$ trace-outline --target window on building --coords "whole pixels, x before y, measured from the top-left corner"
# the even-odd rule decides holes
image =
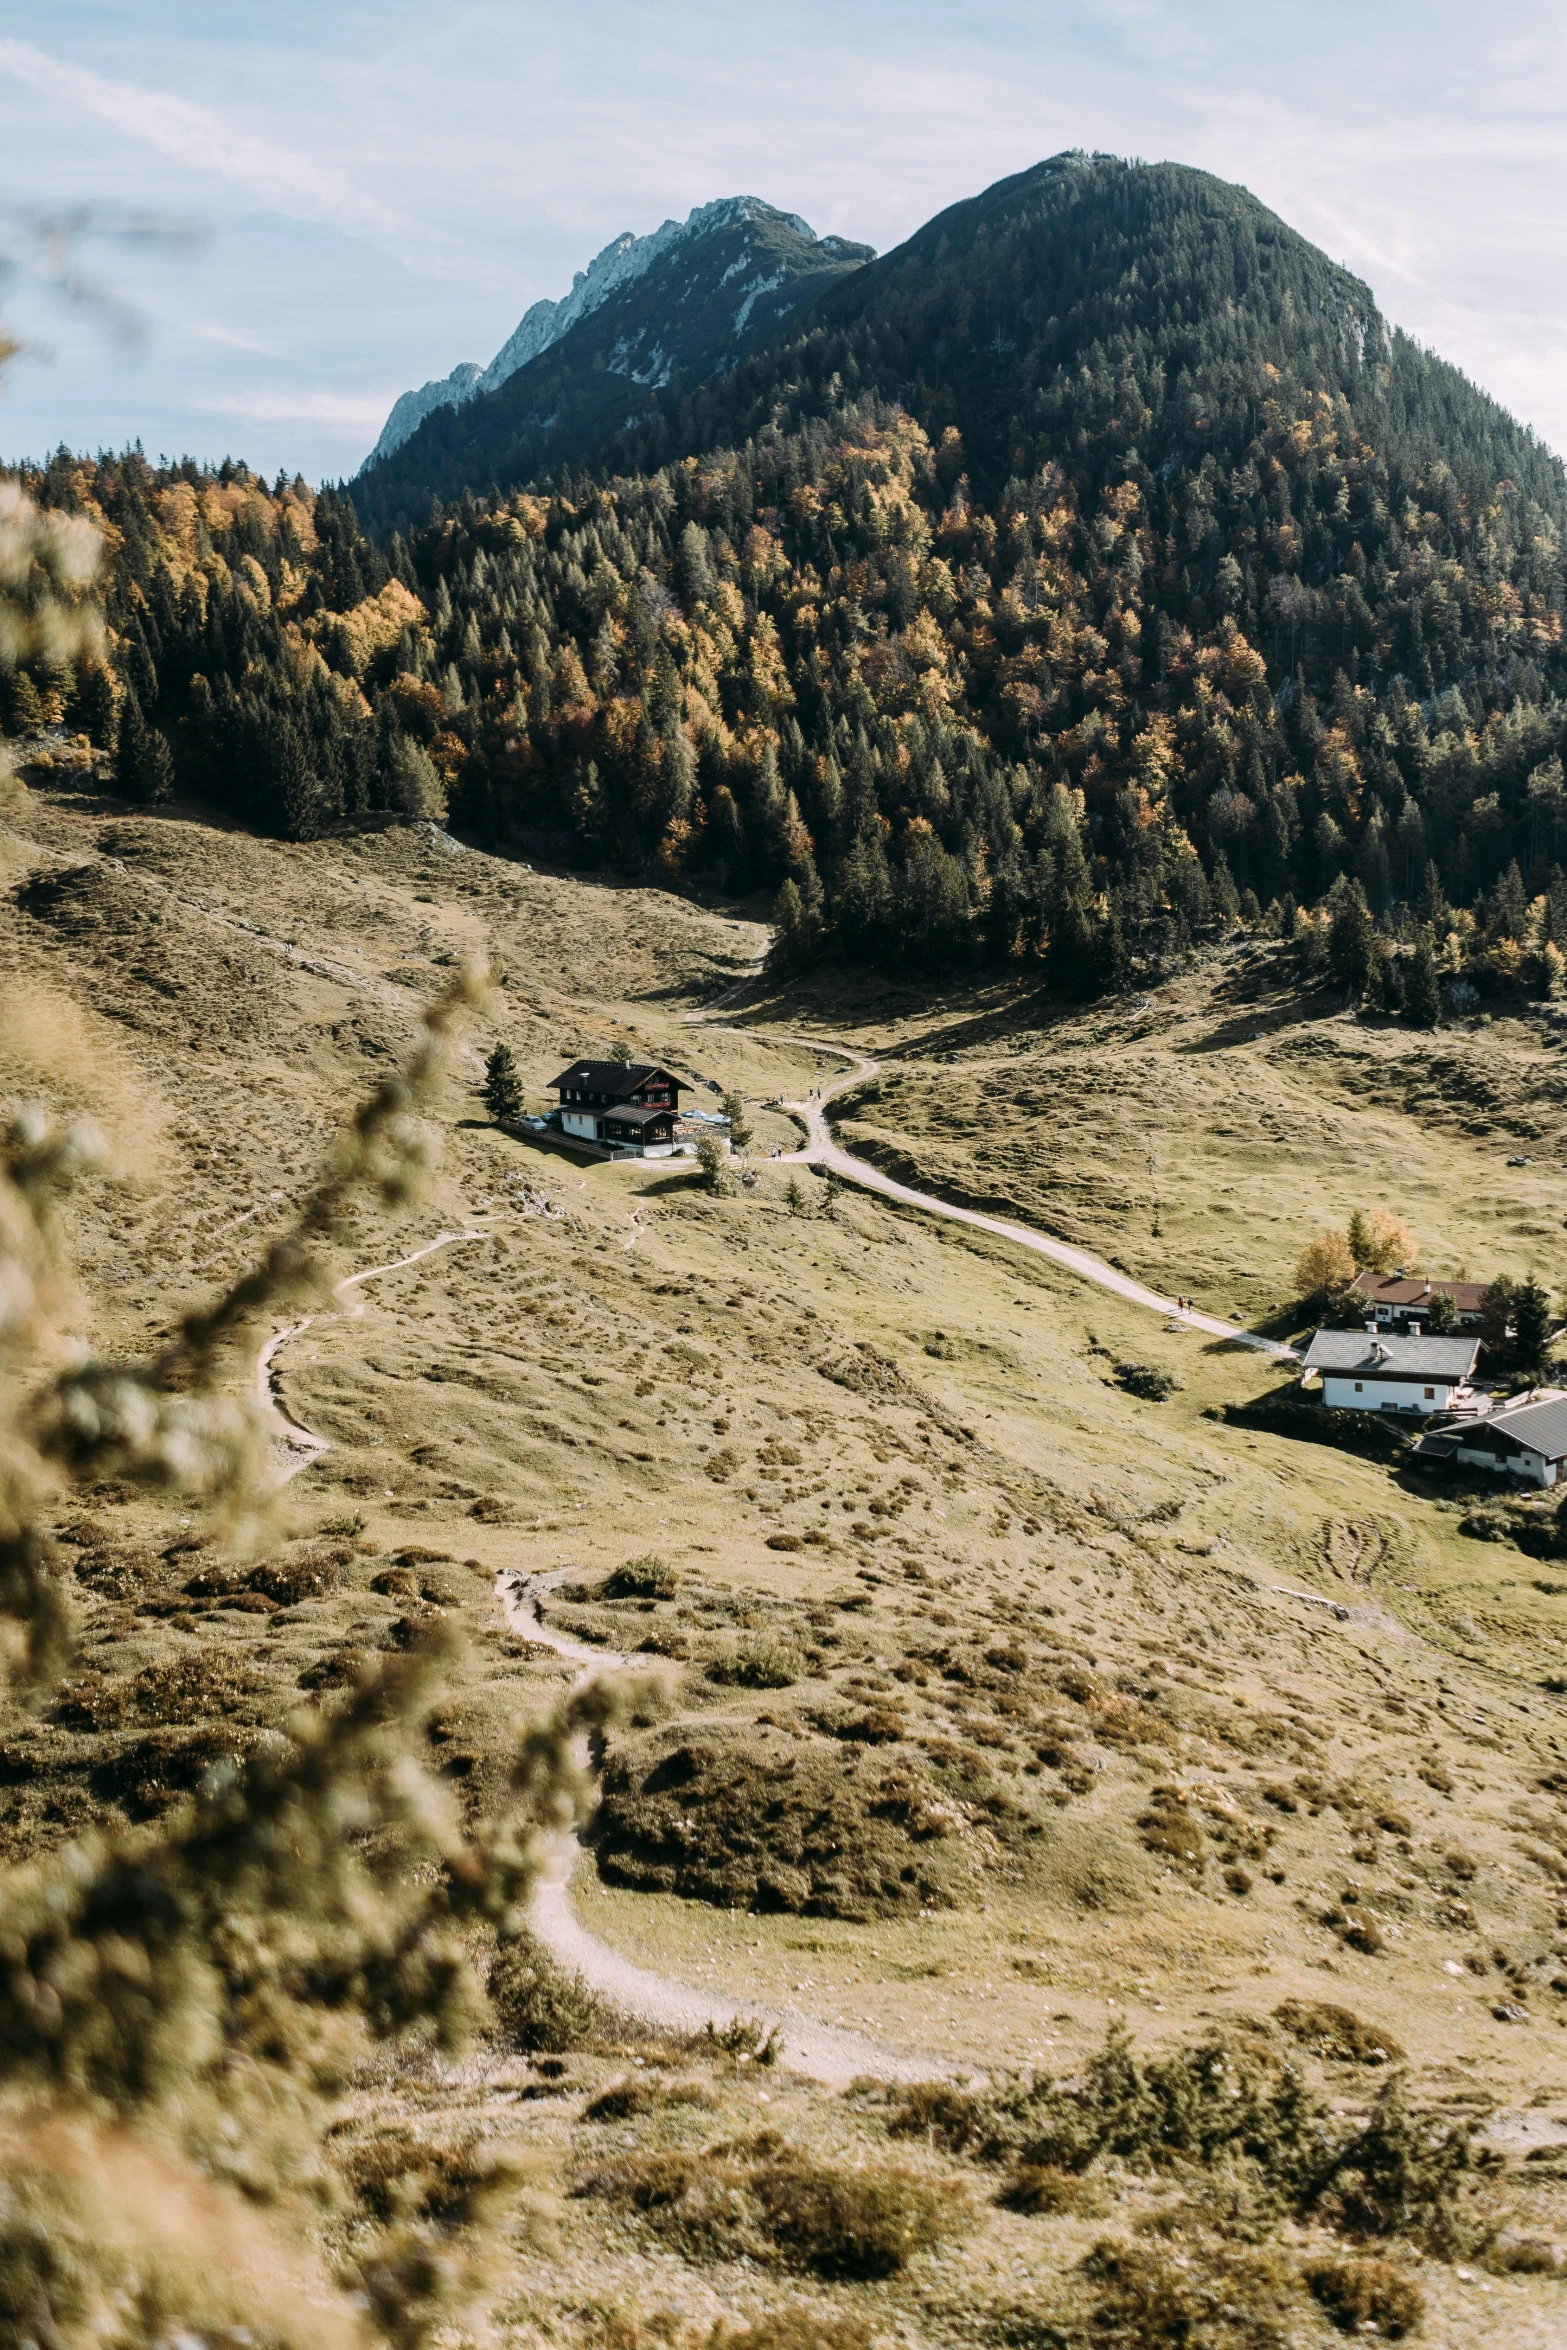
[[[1434,1399],[1434,1388],[1429,1386],[1424,1389],[1424,1396],[1426,1400],[1430,1400]]]
[[[1363,1382],[1355,1382],[1355,1392],[1359,1393],[1363,1392]]]

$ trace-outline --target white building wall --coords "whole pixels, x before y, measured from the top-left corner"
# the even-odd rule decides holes
[[[1419,1383],[1400,1380],[1377,1380],[1369,1376],[1359,1383],[1350,1375],[1323,1372],[1322,1377],[1324,1404],[1330,1408],[1376,1411],[1387,1405],[1403,1411],[1430,1413],[1446,1409],[1455,1390],[1454,1383],[1437,1380]]]
[[[1459,1445],[1456,1457],[1461,1461],[1487,1469],[1494,1473],[1507,1474],[1521,1481],[1530,1481],[1546,1487],[1557,1484],[1558,1463],[1535,1453],[1522,1451],[1503,1458],[1494,1453]]]
[[[562,1130],[579,1138],[593,1141],[598,1139],[599,1112],[595,1111],[562,1107],[561,1116]]]

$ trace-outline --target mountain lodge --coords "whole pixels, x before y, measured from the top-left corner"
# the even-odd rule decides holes
[[[579,1058],[550,1083],[560,1098],[559,1119],[563,1133],[624,1155],[657,1157],[673,1155],[680,1082],[665,1068],[644,1063]]]

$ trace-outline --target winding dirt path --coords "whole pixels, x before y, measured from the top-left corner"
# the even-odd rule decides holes
[[[545,1865],[530,1898],[529,1921],[532,1931],[558,1961],[580,1974],[597,1993],[650,2022],[679,2033],[699,2031],[710,2022],[720,2029],[738,2020],[755,2020],[778,2032],[783,2059],[791,2070],[838,2087],[861,2075],[886,2080],[921,2080],[952,2073],[951,2059],[895,2053],[877,2041],[788,2009],[769,2009],[735,2002],[638,1965],[589,1932],[571,1910],[568,1887],[583,1848],[574,1832],[552,1838]],[[541,1613],[541,1600],[574,1570],[565,1568],[529,1578],[514,1570],[502,1570],[497,1583],[503,1613],[512,1630],[579,1666],[579,1683],[632,1663],[631,1658],[579,1642],[549,1626]]]
[[[310,1429],[290,1411],[277,1381],[276,1360],[283,1347],[309,1329],[321,1316],[312,1313],[277,1332],[261,1349],[256,1362],[256,1391],[258,1400],[278,1425],[284,1457],[279,1485],[290,1481],[331,1448],[329,1441]],[[350,1275],[337,1285],[338,1297],[381,1276],[413,1264],[453,1243],[484,1237],[476,1228],[447,1231],[403,1258]],[[346,1309],[357,1318],[365,1310],[361,1301]]]
[[[733,1033],[751,1035],[761,1041],[782,1041],[841,1056],[852,1064],[843,1075],[803,1100],[783,1100],[782,1107],[805,1121],[807,1145],[777,1162],[823,1166],[841,1179],[905,1206],[999,1236],[1044,1256],[1082,1278],[1138,1306],[1191,1329],[1283,1359],[1296,1360],[1294,1349],[1182,1305],[1124,1274],[1087,1251],[1028,1226],[968,1208],[897,1182],[872,1164],[842,1149],[835,1141],[826,1118],[826,1105],[835,1097],[879,1072],[881,1064],[856,1049],[832,1040],[804,1035],[782,1035],[725,1024]],[[692,1015],[692,1025],[703,1024],[703,1015]]]
[[[838,2087],[863,2074],[885,2080],[924,2079],[953,2069],[939,2059],[894,2054],[875,2041],[789,2010],[770,2011],[731,2001],[635,1964],[583,1928],[570,1907],[569,1884],[582,1848],[575,1833],[552,1837],[530,1904],[531,1929],[552,1955],[616,2005],[661,2028],[684,2034],[751,2018],[778,2032],[785,2062],[795,2071]],[[580,1667],[581,1680],[628,1665],[629,1658],[572,1640],[542,1621],[540,1599],[572,1569],[529,1578],[514,1569],[501,1569],[496,1583],[502,1612],[511,1628]],[[290,1411],[278,1384],[277,1364],[281,1350],[321,1318],[310,1314],[274,1333],[257,1355],[256,1394],[279,1428],[284,1457],[278,1484],[287,1483],[331,1449],[330,1443]],[[483,1235],[471,1229],[447,1231],[401,1259],[351,1275],[338,1285],[338,1296],[422,1260],[441,1248]],[[362,1302],[346,1310],[362,1315]]]

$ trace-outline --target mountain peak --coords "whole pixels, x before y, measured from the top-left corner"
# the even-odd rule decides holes
[[[840,268],[873,258],[871,249],[834,236],[820,238],[800,215],[781,211],[753,195],[738,194],[695,207],[682,222],[670,218],[645,235],[623,230],[574,276],[570,291],[559,300],[542,299],[531,306],[486,368],[464,361],[447,376],[399,396],[365,467],[391,455],[438,409],[454,409],[497,388],[610,301],[626,292],[662,264],[685,257],[713,238],[739,245],[716,281],[719,286],[745,276],[747,253],[767,246],[766,264],[737,289],[733,338],[736,356],[759,300],[786,287],[793,277],[812,278],[823,265]],[[669,330],[636,353],[623,337],[606,360],[609,370],[648,388],[660,388],[686,360],[678,327],[671,320]]]

